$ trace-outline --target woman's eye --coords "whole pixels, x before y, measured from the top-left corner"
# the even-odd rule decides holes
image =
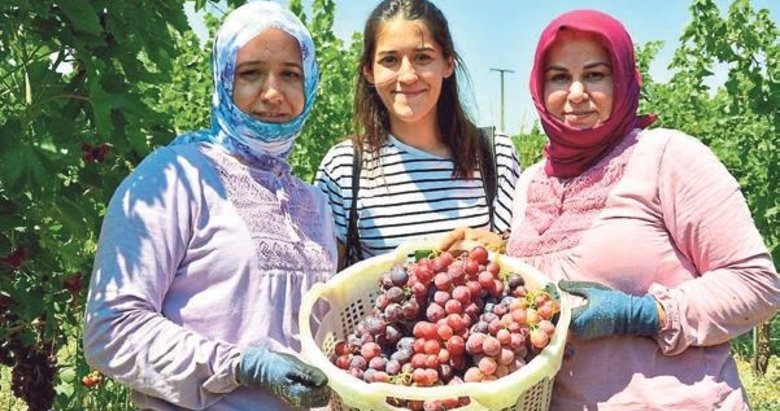
[[[393,56],[387,55],[380,58],[378,61],[379,64],[385,66],[389,66],[395,64],[397,60],[395,56]]]
[[[606,74],[601,72],[590,72],[586,74],[586,79],[590,81],[598,81],[604,79],[606,76]]]
[[[299,72],[293,71],[291,70],[287,70],[282,73],[283,77],[284,77],[291,80],[300,80],[302,76]]]
[[[563,73],[554,73],[548,76],[548,81],[556,83],[561,83],[566,82],[569,80],[569,76],[567,74]]]
[[[417,62],[426,63],[434,59],[433,58],[433,57],[427,54],[420,54],[415,57],[415,59]]]
[[[249,81],[256,79],[257,79],[260,74],[257,70],[247,70],[239,72],[239,77],[244,80]]]

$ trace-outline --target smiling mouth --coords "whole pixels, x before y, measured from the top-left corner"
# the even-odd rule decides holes
[[[413,96],[419,95],[425,92],[425,90],[403,90],[399,91],[394,91],[393,93],[398,95]]]
[[[596,113],[593,111],[588,111],[584,112],[574,112],[564,113],[564,117],[565,116],[582,117],[590,115]]]
[[[263,112],[254,112],[254,116],[262,120],[270,122],[280,122],[285,120],[289,117],[287,113]]]

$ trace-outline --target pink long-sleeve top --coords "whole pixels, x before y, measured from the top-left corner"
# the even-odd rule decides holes
[[[579,176],[567,180],[546,176],[540,163],[528,169],[520,178],[514,200],[512,232],[507,253],[522,257],[554,279],[593,280],[634,295],[653,294],[665,309],[667,322],[656,338],[616,336],[585,341],[570,337],[574,355],[565,360],[556,378],[551,410],[746,410],[748,406],[728,341],[775,314],[780,304],[780,284],[773,262],[756,228],[737,182],[705,145],[681,132],[664,129],[631,132],[603,159]]]
[[[274,351],[299,352],[298,313],[302,295],[316,282],[326,281],[335,270],[337,254],[333,224],[326,198],[318,190],[290,175],[287,163],[269,156],[244,164],[220,148],[206,143],[163,147],[147,157],[118,188],[109,205],[102,227],[89,293],[84,334],[85,357],[92,366],[132,388],[134,402],[143,410],[206,409],[216,411],[259,410],[285,410],[290,408],[265,389],[238,386],[235,373],[243,347],[265,346]]]

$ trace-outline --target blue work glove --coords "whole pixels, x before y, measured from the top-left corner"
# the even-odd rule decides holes
[[[586,298],[586,304],[572,309],[572,321],[569,328],[581,339],[591,339],[615,335],[653,336],[657,334],[659,326],[659,317],[655,298],[649,294],[639,297],[627,294],[610,288],[598,283],[582,281],[560,281],[558,285],[560,289],[574,295]]]
[[[556,301],[560,301],[560,293],[558,292],[558,288],[554,283],[550,282],[545,285],[543,289],[546,292]]]
[[[328,404],[330,392],[327,386],[327,377],[322,371],[306,364],[294,356],[283,353],[275,353],[261,347],[247,349],[242,356],[238,372],[238,381],[244,385],[262,386],[282,398],[292,406],[305,408],[322,407]]]

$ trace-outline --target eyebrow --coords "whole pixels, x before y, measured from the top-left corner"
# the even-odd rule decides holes
[[[428,46],[424,46],[426,47],[417,47],[413,49],[412,50],[412,51],[419,52],[436,52],[435,48]],[[395,54],[400,52],[397,50],[388,50],[384,51],[377,51],[376,55],[380,55]]]
[[[600,66],[604,66],[611,69],[611,65],[609,63],[602,61],[598,61],[596,62],[590,63],[585,65],[583,69],[591,69]],[[553,70],[564,71],[568,71],[568,69],[564,67],[555,65],[551,65],[546,67],[545,66],[545,71]]]
[[[268,63],[262,60],[248,60],[250,61],[245,61],[237,65],[236,69],[240,69],[249,66],[264,65]],[[282,62],[281,64],[286,67],[301,69],[302,71],[302,66],[295,62]]]

